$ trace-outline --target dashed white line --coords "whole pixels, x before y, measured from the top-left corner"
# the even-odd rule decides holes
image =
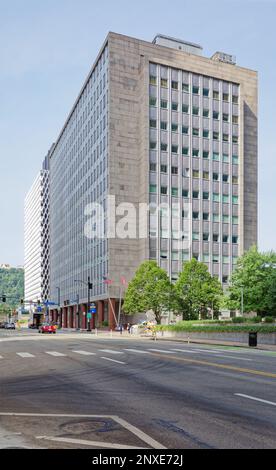
[[[94,353],[86,351],[72,351],[73,353],[85,356],[94,356],[97,354],[95,353]]]
[[[139,354],[149,354],[149,352],[147,351],[132,349],[125,349],[125,351]]]
[[[118,351],[106,349],[102,349],[98,351],[110,354],[119,355],[123,354],[123,353]]]
[[[192,354],[199,354],[199,352],[197,351],[192,350],[178,349],[172,349],[172,351],[176,352],[180,352]]]
[[[274,402],[269,401],[262,399],[250,396],[242,394],[236,394],[234,395],[242,398],[245,398],[250,400],[259,402],[270,405],[275,406],[276,406],[276,403]]]
[[[101,359],[102,359],[115,363],[123,365],[127,365],[125,364],[127,363],[119,361],[109,358],[105,357],[101,357]]]
[[[150,349],[147,351],[159,353],[169,354],[173,354],[175,353],[171,350],[166,350],[154,349]]]
[[[45,353],[51,356],[56,357],[66,357],[66,355],[62,353],[54,351],[48,351],[48,352],[46,351]]]
[[[33,358],[36,357],[32,354],[28,353],[23,353],[23,352],[21,353],[16,353],[19,357],[24,358]]]

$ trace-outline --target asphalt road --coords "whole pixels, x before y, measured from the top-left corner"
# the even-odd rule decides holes
[[[36,332],[26,335],[15,332],[0,331],[0,363],[1,371],[0,394],[0,448],[15,447],[46,448],[133,448],[202,449],[276,448],[276,353],[256,350],[185,344],[129,338],[106,338],[76,334],[40,337]]]

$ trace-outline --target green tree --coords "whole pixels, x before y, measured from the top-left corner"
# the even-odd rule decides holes
[[[275,312],[276,306],[276,276],[275,272],[276,260],[276,252],[263,253],[259,252],[257,247],[252,247],[249,251],[244,254],[239,260],[236,268],[232,275],[229,291],[229,298],[230,302],[234,302],[237,307],[241,310],[241,305],[242,293],[244,298],[243,307],[244,312],[255,312],[259,315],[265,316],[268,313]]]
[[[145,261],[139,267],[133,279],[130,283],[126,292],[125,296],[123,309],[126,314],[132,314],[146,312],[150,310],[154,312],[157,323],[160,324],[162,313],[170,310],[173,305],[175,305],[174,288],[170,282],[169,278],[166,272],[158,266],[155,261]]]
[[[17,306],[20,302],[20,298],[23,298],[24,292],[24,273],[23,269],[15,268],[9,269],[0,269],[0,295],[6,294],[7,300],[6,304],[12,306]]]
[[[193,259],[189,262],[184,264],[184,267],[175,286],[176,293],[179,300],[179,304],[183,315],[183,320],[194,320],[199,318],[200,314],[202,319],[207,317],[208,311],[212,309],[216,316],[218,315],[221,298],[223,294],[223,290],[218,278],[211,276],[206,265]]]

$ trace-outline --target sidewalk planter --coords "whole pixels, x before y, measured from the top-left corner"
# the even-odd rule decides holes
[[[248,344],[248,333],[246,332],[217,333],[191,332],[179,332],[169,331],[164,330],[164,331],[157,331],[157,337],[164,338],[172,338],[186,340],[190,339],[190,341],[195,340],[208,340],[228,342],[244,343]],[[276,345],[276,333],[258,333],[258,345]]]

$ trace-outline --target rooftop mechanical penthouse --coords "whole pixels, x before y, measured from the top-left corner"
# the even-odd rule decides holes
[[[131,280],[140,263],[146,259],[155,259],[175,281],[185,261],[194,257],[207,264],[211,273],[227,284],[238,257],[257,241],[257,164],[258,156],[257,107],[258,81],[256,72],[236,65],[235,56],[218,51],[210,58],[204,57],[201,46],[158,34],[152,43],[110,32],[51,152],[50,159],[50,299],[56,299],[59,291],[62,310],[52,310],[52,316],[66,327],[87,326],[87,278],[92,281],[91,300],[97,304],[97,314],[93,316],[92,326],[105,320],[113,328],[115,315],[118,311],[119,298],[123,291],[121,279]],[[115,196],[117,205],[127,203],[138,210],[140,204],[156,204],[161,210],[150,209],[145,222],[146,237],[120,238],[87,238],[84,228],[88,218],[87,205],[97,202],[106,209],[108,196]],[[123,212],[116,215],[116,221],[124,216]],[[104,224],[105,230],[109,222],[105,216]]]

